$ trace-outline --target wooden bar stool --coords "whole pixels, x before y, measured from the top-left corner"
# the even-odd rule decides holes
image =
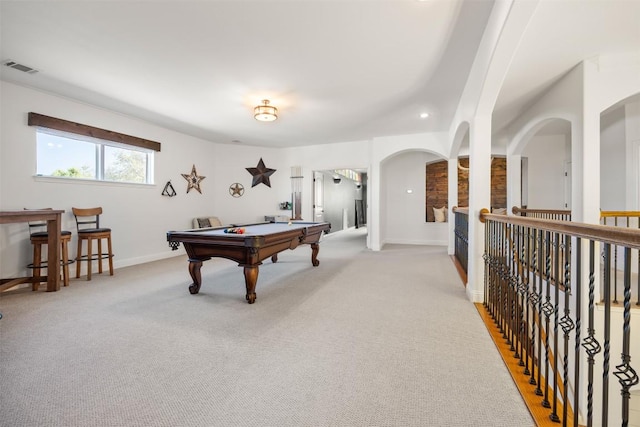
[[[76,278],[80,278],[81,261],[87,261],[87,280],[91,280],[92,270],[92,262],[97,259],[99,273],[103,273],[102,259],[108,259],[110,275],[113,275],[113,258],[111,238],[111,228],[100,228],[100,216],[102,213],[102,207],[90,208],[74,208],[72,210],[76,220],[78,236],[78,242],[76,258]],[[102,250],[102,240],[107,239],[107,244],[108,250],[104,254]],[[87,254],[82,255],[82,242],[87,240]],[[98,254],[93,254],[93,241],[97,241]]]
[[[33,273],[32,290],[36,292],[39,288],[41,277],[41,269],[46,269],[50,260],[42,261],[42,246],[48,244],[47,221],[29,222],[30,241],[33,245],[33,262],[26,267],[33,269]],[[71,241],[72,233],[63,229],[60,236],[61,248],[61,260],[63,280],[63,286],[69,286],[69,264],[73,263],[73,260],[69,261],[68,252],[68,245]]]

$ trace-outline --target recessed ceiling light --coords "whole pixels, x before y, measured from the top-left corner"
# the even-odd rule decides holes
[[[420,114],[420,118],[424,119],[429,117],[429,113],[425,112],[424,112]]]

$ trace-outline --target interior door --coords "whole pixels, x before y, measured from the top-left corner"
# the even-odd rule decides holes
[[[313,203],[314,221],[317,222],[324,222],[324,202],[323,204],[324,197],[323,174],[320,172],[314,171],[314,205]]]

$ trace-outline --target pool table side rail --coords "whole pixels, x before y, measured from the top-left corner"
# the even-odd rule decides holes
[[[218,227],[167,232],[167,240],[172,250],[177,250],[181,241],[184,244],[201,244],[209,246],[221,245],[228,249],[234,247],[245,248],[249,247],[254,248],[258,248],[291,241],[292,238],[298,237],[300,244],[319,242],[322,233],[330,231],[330,223],[304,223],[309,225],[305,227],[297,227],[290,229],[286,228],[280,231],[274,233],[256,234],[236,234],[219,232],[229,227]],[[278,223],[259,223],[255,224],[236,225],[239,227],[249,227],[259,225],[272,225]],[[209,233],[214,230],[218,233]]]

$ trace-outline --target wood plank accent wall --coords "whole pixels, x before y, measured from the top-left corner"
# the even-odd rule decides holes
[[[448,206],[448,162],[445,160],[435,162],[426,164],[426,213],[425,217],[427,222],[435,222],[433,208],[440,208],[443,206]],[[506,208],[506,198],[507,194],[506,189],[507,181],[506,158],[498,157],[494,157],[491,166],[491,208]],[[458,167],[458,207],[465,207],[469,205],[469,171]],[[459,158],[459,164],[464,168],[469,168],[469,158]]]
[[[469,207],[469,171],[458,168],[458,207]],[[459,165],[465,168],[469,168],[469,158],[459,158]]]
[[[507,200],[507,169],[506,158],[502,157],[494,157],[491,166],[491,208],[506,208]]]
[[[433,208],[441,208],[448,205],[448,162],[443,160],[433,163],[426,164],[426,222],[434,222],[435,220]]]

